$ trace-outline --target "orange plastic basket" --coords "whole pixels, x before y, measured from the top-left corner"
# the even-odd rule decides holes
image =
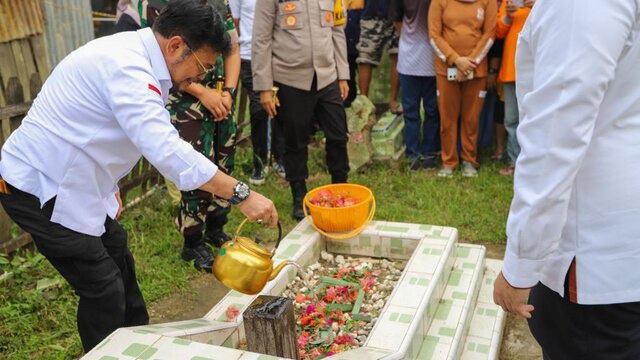
[[[376,209],[375,197],[370,189],[362,185],[343,183],[345,184],[333,184],[319,187],[312,190],[307,193],[304,199],[304,211],[307,218],[314,228],[322,234],[328,237],[336,239],[347,239],[358,235],[368,224],[372,219]],[[322,190],[330,190],[334,193],[343,193],[361,200],[362,201],[352,206],[336,208],[330,208],[318,206],[311,203],[311,199],[321,191]]]

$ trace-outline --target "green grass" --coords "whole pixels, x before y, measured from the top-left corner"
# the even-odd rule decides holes
[[[360,173],[351,176],[350,181],[371,187],[376,197],[378,208],[375,219],[393,221],[452,226],[458,228],[462,242],[503,244],[505,240],[504,228],[512,191],[512,180],[496,174],[498,165],[488,164],[481,168],[479,177],[474,179],[462,178],[458,172],[450,179],[437,178],[434,171],[409,172],[404,162],[397,168],[391,168],[386,164],[367,165]],[[0,257],[0,270],[14,273],[11,278],[0,283],[0,358],[15,359],[71,359],[81,357],[82,351],[75,323],[77,299],[72,290],[42,256],[30,251],[22,251],[11,261],[5,257]],[[184,292],[189,288],[189,280],[197,276],[191,265],[183,262],[179,257],[182,241],[173,223],[174,212],[165,191],[157,191],[153,196],[123,214],[122,223],[129,232],[131,250],[136,258],[138,278],[147,303],[152,303],[170,294]],[[271,172],[267,184],[256,189],[273,200],[278,208],[286,234],[295,224],[291,217],[291,199],[288,184]],[[329,177],[324,170],[324,153],[316,145],[310,153],[310,189],[328,183]],[[235,176],[247,180],[251,170],[250,150],[238,149]],[[59,279],[60,285],[44,290],[36,290],[38,279]],[[238,210],[233,210],[226,231],[232,234],[242,218]],[[242,230],[250,234],[257,229],[255,224]],[[275,236],[271,232],[264,237],[269,239]]]

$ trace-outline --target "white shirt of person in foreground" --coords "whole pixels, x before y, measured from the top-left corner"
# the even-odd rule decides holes
[[[521,119],[517,134],[522,150],[517,162],[514,183],[514,194],[507,225],[507,246],[502,273],[495,283],[494,300],[507,311],[526,317],[535,316],[535,310],[527,303],[528,289],[540,282],[564,297],[564,281],[571,263],[575,259],[576,298],[571,301],[583,305],[624,303],[640,301],[640,214],[640,1],[538,0],[520,35],[517,51],[517,93]]]

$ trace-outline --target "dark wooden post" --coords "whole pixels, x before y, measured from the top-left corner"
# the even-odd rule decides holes
[[[243,314],[243,320],[247,341],[248,351],[274,356],[300,360],[297,342],[294,310],[292,300],[287,298],[263,295],[259,295]]]

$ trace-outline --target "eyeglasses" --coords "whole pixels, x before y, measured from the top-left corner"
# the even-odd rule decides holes
[[[214,67],[207,69],[199,58],[186,41],[186,40],[183,39],[187,47],[187,48],[192,54],[202,69],[203,71],[199,76],[205,75],[214,71]]]

